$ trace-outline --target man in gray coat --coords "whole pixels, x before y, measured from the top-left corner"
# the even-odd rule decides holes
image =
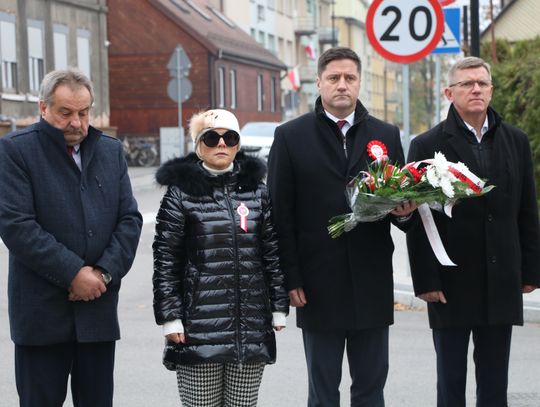
[[[23,130],[12,133],[0,139],[0,236],[9,250],[9,278],[8,289],[11,338],[15,344],[15,364],[16,382],[21,406],[59,407],[63,404],[70,374],[74,406],[112,406],[115,341],[120,338],[117,314],[118,294],[121,280],[131,267],[139,240],[142,222],[132,191],[120,142],[89,125],[89,115],[94,96],[92,85],[87,77],[76,69],[49,72],[41,84],[39,105],[40,121]]]

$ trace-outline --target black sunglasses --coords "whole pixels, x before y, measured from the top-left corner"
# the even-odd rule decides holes
[[[238,145],[240,139],[240,135],[236,132],[232,130],[228,130],[223,134],[221,135],[214,130],[210,130],[202,135],[202,142],[208,147],[215,147],[219,144],[220,138],[223,138],[225,144],[229,147],[233,147]]]

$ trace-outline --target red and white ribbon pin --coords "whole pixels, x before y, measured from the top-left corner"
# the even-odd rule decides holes
[[[243,202],[242,201],[237,209],[237,212],[240,217],[240,228],[245,232],[249,231],[247,229],[247,217],[249,213],[249,210]]]

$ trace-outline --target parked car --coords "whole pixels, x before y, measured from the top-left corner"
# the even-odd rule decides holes
[[[271,146],[273,142],[275,128],[281,124],[281,122],[248,122],[240,129],[241,137],[241,150],[248,154],[256,156],[266,161],[268,157]]]

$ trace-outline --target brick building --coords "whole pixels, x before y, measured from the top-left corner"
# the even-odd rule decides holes
[[[117,127],[119,135],[158,137],[160,127],[178,127],[178,105],[167,95],[167,86],[171,78],[167,65],[177,45],[181,45],[192,64],[188,77],[193,86],[191,97],[182,104],[184,129],[192,113],[209,108],[223,108],[233,111],[237,116],[241,125],[248,121],[280,121],[282,117],[280,102],[280,76],[285,73],[286,66],[270,52],[266,50],[219,11],[202,0],[138,0],[135,7],[132,0],[108,0],[108,22],[111,123]]]

